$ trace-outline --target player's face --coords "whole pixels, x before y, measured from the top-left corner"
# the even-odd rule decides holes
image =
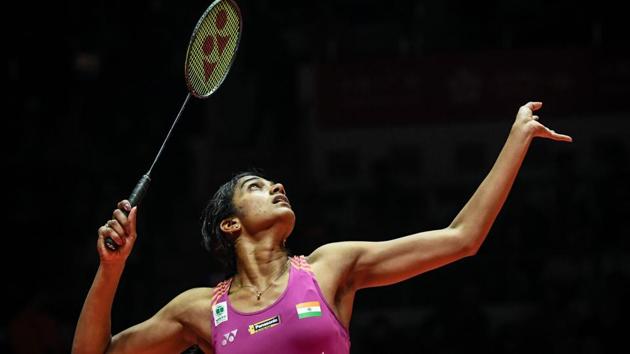
[[[288,234],[292,231],[295,223],[295,215],[288,200],[283,184],[273,182],[257,176],[252,175],[240,178],[235,187],[234,196],[233,200],[237,215],[243,225],[249,232],[253,233],[274,227],[278,227]]]

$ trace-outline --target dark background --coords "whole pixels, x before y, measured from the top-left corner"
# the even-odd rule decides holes
[[[530,100],[542,100],[541,122],[574,138],[572,145],[535,139],[507,201],[479,254],[396,285],[358,292],[351,329],[352,353],[453,353],[465,350],[498,353],[604,353],[624,342],[630,270],[628,239],[629,187],[628,146],[630,71],[626,14],[609,1],[584,4],[571,1],[479,1],[447,0],[379,2],[353,1],[239,1],[244,19],[244,33],[235,64],[223,86],[207,100],[191,100],[153,174],[153,183],[139,213],[139,239],[126,269],[113,310],[114,333],[147,318],[177,294],[191,287],[215,285],[222,275],[200,245],[199,216],[210,195],[235,172],[256,166],[271,178],[284,183],[297,215],[297,226],[287,245],[296,254],[307,254],[323,243],[341,240],[384,240],[419,231],[447,226],[490,169],[508,133],[518,107]],[[186,94],[183,72],[185,50],[194,24],[210,2],[198,1],[74,1],[23,3],[5,11],[6,101],[4,139],[3,304],[0,316],[0,353],[68,353],[74,327],[99,261],[95,248],[97,228],[107,220],[117,201],[126,197],[152,161]]]

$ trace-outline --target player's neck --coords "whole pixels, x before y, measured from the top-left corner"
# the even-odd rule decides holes
[[[260,240],[257,242],[248,242],[242,239],[241,242],[237,242],[236,246],[237,258],[237,274],[234,276],[244,285],[252,285],[258,288],[266,286],[276,278],[286,267],[288,256],[282,244],[278,244],[278,242],[273,242]]]

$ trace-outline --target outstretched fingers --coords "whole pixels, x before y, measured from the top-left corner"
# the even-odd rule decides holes
[[[548,128],[540,122],[540,116],[533,114],[543,106],[542,102],[536,101],[531,101],[521,106],[517,115],[517,125],[522,128],[530,132],[535,136],[546,138],[558,141],[573,142],[572,138],[568,135],[558,133],[553,130]]]
[[[558,133],[554,130],[548,128],[544,125],[537,121],[532,121],[533,125],[536,126],[534,136],[551,139],[557,141],[572,142],[572,138],[568,135]]]
[[[553,140],[560,141],[568,142],[572,142],[573,141],[571,136],[563,134],[556,133],[554,130],[549,129],[545,127],[545,128],[547,132],[547,137]]]

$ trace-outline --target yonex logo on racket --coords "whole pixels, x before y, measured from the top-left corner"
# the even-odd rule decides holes
[[[225,78],[233,62],[240,40],[242,30],[240,10],[233,0],[215,0],[202,16],[195,27],[187,50],[185,70],[187,87],[194,96],[200,98],[206,98],[218,88]]]
[[[228,15],[226,9],[220,9],[217,13],[214,22],[216,31],[215,34],[209,33],[203,42],[202,50],[206,57],[203,59],[204,77],[207,82],[212,75],[217,64],[217,61],[212,60],[212,54],[215,47],[215,42],[218,52],[218,57],[221,56],[230,39],[229,34],[225,34],[219,33],[225,29],[228,19]]]

